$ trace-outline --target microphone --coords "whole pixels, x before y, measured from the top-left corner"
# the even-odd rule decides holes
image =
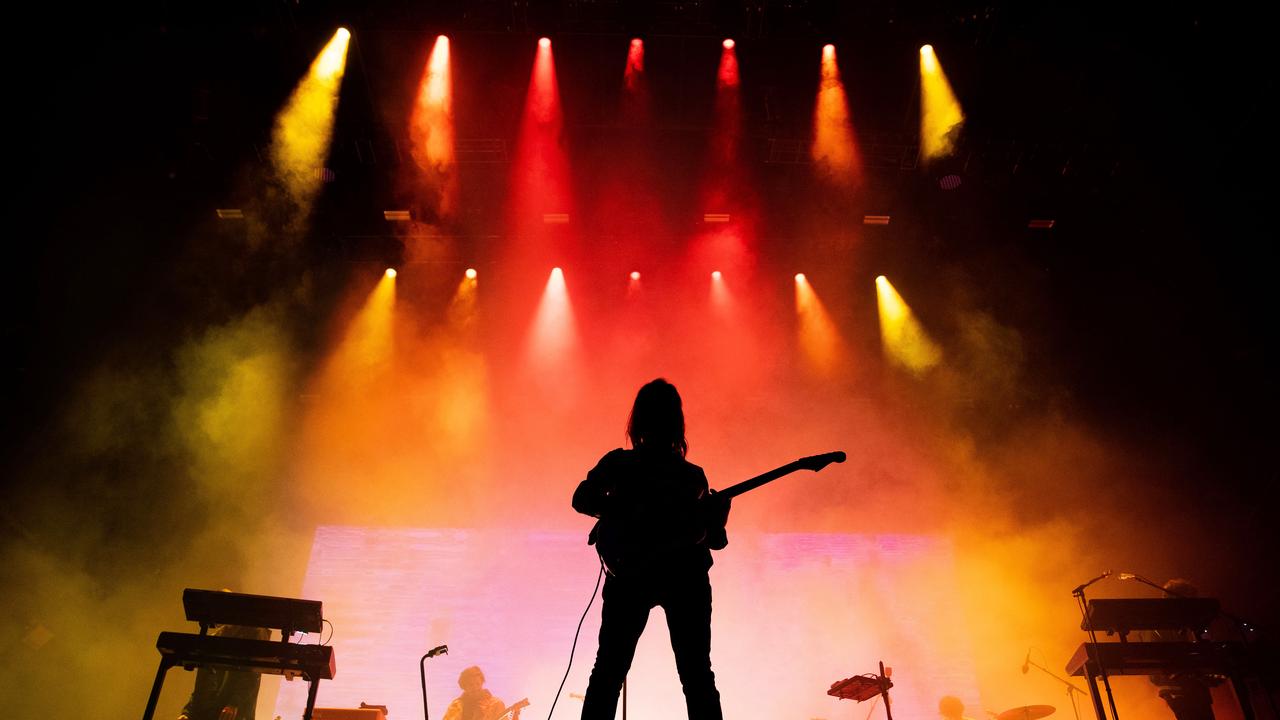
[[[425,658],[432,658],[437,656],[441,654],[448,654],[448,649],[447,645],[442,645],[434,648],[430,650],[426,653]]]
[[[1021,667],[1022,674],[1027,674],[1029,668],[1030,660],[1031,648],[1029,648],[1025,659]]]
[[[1112,570],[1106,570],[1098,576],[1076,587],[1072,592],[1073,595],[1079,595],[1087,587],[1113,574]]]

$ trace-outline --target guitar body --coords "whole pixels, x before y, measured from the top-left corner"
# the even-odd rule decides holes
[[[669,508],[664,511],[661,527],[655,529],[652,516],[644,511],[625,514],[613,513],[602,516],[592,529],[588,539],[588,544],[594,544],[605,570],[611,575],[626,575],[661,567],[681,550],[696,547],[705,534],[704,526],[696,509],[678,513]]]
[[[644,502],[628,503],[616,510],[604,512],[589,534],[588,543],[595,546],[604,568],[610,575],[623,576],[633,573],[664,570],[687,549],[702,546],[718,549],[723,546],[724,523],[727,519],[728,502],[731,498],[801,469],[820,470],[832,462],[845,462],[845,453],[839,451],[801,459],[735,485],[722,491],[708,493],[690,505],[653,507],[646,506]]]

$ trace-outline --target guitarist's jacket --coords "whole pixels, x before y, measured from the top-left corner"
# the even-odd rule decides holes
[[[502,701],[494,696],[486,688],[474,691],[467,691],[452,701],[444,713],[443,720],[497,720],[503,716],[506,707]]]
[[[606,454],[577,487],[572,502],[575,511],[601,519],[592,535],[606,566],[612,571],[624,568],[626,573],[668,572],[682,570],[705,572],[712,564],[710,549],[721,549],[728,544],[723,524],[707,523],[703,499],[710,489],[704,471],[675,453],[617,449]]]

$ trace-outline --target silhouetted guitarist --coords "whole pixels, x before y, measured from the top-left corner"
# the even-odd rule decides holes
[[[626,430],[633,449],[617,449],[604,456],[575,490],[572,507],[579,512],[601,519],[592,536],[610,573],[605,580],[598,652],[583,703],[582,720],[614,720],[620,692],[651,609],[657,605],[665,610],[673,650],[690,720],[721,720],[722,712],[710,660],[711,590],[708,571],[712,564],[710,550],[727,546],[725,527],[731,501],[716,499],[701,468],[685,460],[687,445],[681,399],[674,385],[658,378],[639,389]]]

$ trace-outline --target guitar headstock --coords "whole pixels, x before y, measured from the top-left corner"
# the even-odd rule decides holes
[[[846,459],[846,453],[842,451],[836,451],[802,458],[795,462],[802,469],[806,469],[816,472],[821,470],[831,463],[843,463]]]

